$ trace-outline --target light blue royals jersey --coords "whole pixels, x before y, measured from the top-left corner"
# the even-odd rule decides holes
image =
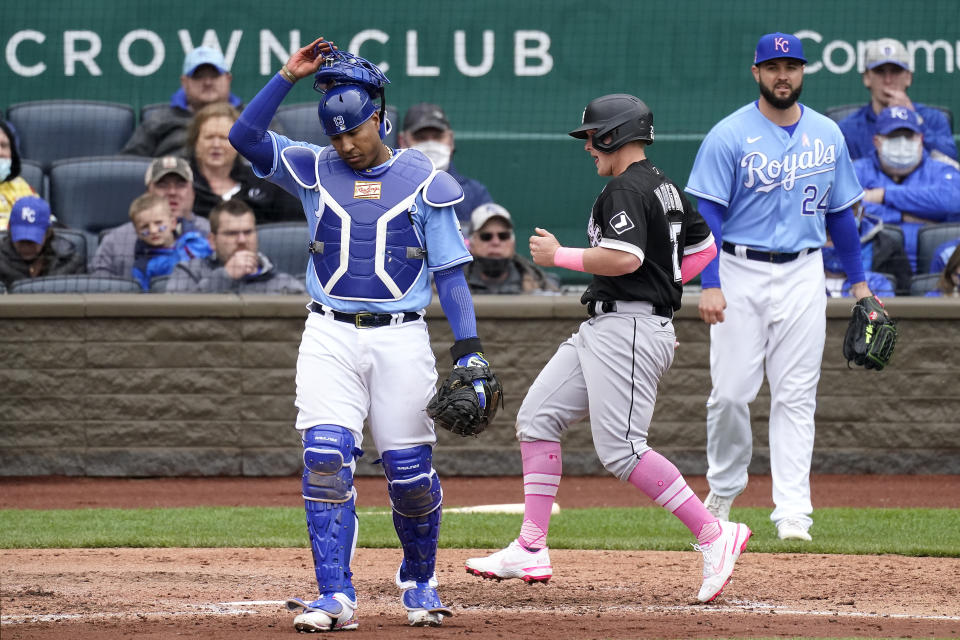
[[[420,310],[429,305],[432,295],[429,272],[446,269],[472,261],[472,257],[465,245],[453,206],[435,207],[425,203],[422,191],[414,199],[415,207],[410,217],[416,233],[426,249],[427,268],[421,270],[416,280],[403,296],[393,300],[358,300],[335,298],[325,292],[317,275],[313,259],[309,262],[306,272],[306,290],[315,301],[343,312],[352,313],[363,311],[390,313]],[[319,155],[325,148],[310,143],[294,141],[270,131],[274,147],[273,165],[269,174],[260,176],[273,182],[300,199],[308,223],[309,233],[304,239],[302,251],[307,251],[309,243],[315,239],[323,207],[319,190],[305,188],[298,183],[281,160],[281,152],[288,147],[307,147]],[[397,152],[386,164],[368,170],[355,172],[358,181],[374,180],[388,170],[401,154],[410,150]]]
[[[822,247],[826,241],[825,213],[843,211],[860,199],[863,194],[839,128],[831,119],[805,107],[792,135],[766,118],[753,101],[725,118],[708,133],[699,150],[685,191],[693,196],[715,202],[726,207],[722,237],[724,241],[768,251],[794,252],[807,248]]]

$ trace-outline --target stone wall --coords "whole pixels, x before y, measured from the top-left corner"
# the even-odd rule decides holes
[[[307,300],[294,297],[104,295],[0,295],[0,475],[157,476],[184,475],[288,475],[300,472],[300,445],[294,422],[294,368]],[[829,300],[827,341],[819,394],[814,471],[834,473],[960,473],[960,301],[901,297],[887,302],[892,314],[900,320],[901,336],[893,366],[882,372],[848,369],[839,352],[851,301]],[[478,439],[463,439],[442,431],[434,462],[441,473],[465,475],[519,474],[521,464],[512,426],[525,391],[560,342],[576,330],[585,313],[575,296],[541,297],[493,296],[477,298],[479,332],[506,391],[504,407],[493,426]],[[675,323],[680,344],[673,367],[662,381],[658,403],[649,441],[688,474],[705,473],[705,401],[709,391],[709,331],[696,315],[697,295],[688,295]],[[588,423],[572,427],[564,443],[565,471],[570,474],[604,473],[593,450]],[[751,409],[755,435],[753,473],[768,472],[766,425],[770,396],[765,383]],[[427,314],[441,375],[446,375],[452,334],[436,302]],[[358,474],[380,474],[372,449],[359,463]]]

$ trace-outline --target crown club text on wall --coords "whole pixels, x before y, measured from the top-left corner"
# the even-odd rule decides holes
[[[37,30],[27,29],[14,32],[4,45],[5,62],[13,73],[24,78],[49,74],[103,76],[103,59],[113,55],[121,69],[130,75],[140,77],[154,75],[167,62],[178,68],[187,52],[198,46],[208,46],[220,50],[231,67],[244,40],[244,30],[232,30],[224,47],[216,31],[208,28],[198,43],[188,29],[176,30],[177,50],[168,52],[169,43],[160,33],[147,29],[134,29],[120,35],[116,42],[107,42],[94,30],[62,30],[62,48],[49,46],[52,36]],[[470,38],[464,30],[454,30],[452,51],[443,53],[431,41],[431,37],[411,29],[396,36],[378,29],[364,29],[349,39],[348,50],[371,59],[386,73],[392,65],[403,66],[399,71],[409,77],[434,77],[454,73],[469,77],[479,77],[491,73],[504,40],[510,49],[506,59],[514,75],[520,77],[545,76],[554,69],[550,34],[540,30],[516,30],[504,33],[489,28]],[[289,30],[285,43],[270,30],[262,29],[257,35],[258,71],[261,76],[269,75],[304,43],[300,30]],[[388,51],[395,53],[394,40],[402,42],[402,54],[397,61],[385,56]],[[58,49],[62,51],[62,59],[53,59]]]

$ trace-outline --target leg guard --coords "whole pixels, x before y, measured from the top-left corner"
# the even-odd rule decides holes
[[[347,429],[334,425],[319,425],[308,430],[303,434],[304,466],[302,489],[318,588],[321,596],[338,593],[345,594],[351,601],[355,600],[355,592],[351,580],[352,573],[350,567],[356,543],[357,527],[353,473],[357,457],[363,453],[354,446],[354,438]]]
[[[404,558],[399,577],[400,582],[433,582],[441,512],[442,492],[439,479],[432,467],[432,448],[426,444],[417,447],[383,452],[383,466],[388,482],[388,489],[393,509],[394,524],[404,552]]]

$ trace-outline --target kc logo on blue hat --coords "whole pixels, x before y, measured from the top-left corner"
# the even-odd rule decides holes
[[[26,196],[16,200],[12,208],[9,223],[9,229],[10,237],[13,242],[25,241],[31,241],[41,245],[46,237],[47,230],[50,226],[51,211],[47,202],[38,196]]]
[[[907,129],[919,133],[923,133],[922,122],[922,118],[914,111],[902,106],[895,106],[884,109],[877,117],[876,133],[880,135],[887,135],[899,129]]]
[[[782,58],[791,58],[799,60],[804,63],[808,62],[804,56],[802,42],[794,35],[778,32],[763,35],[758,42],[755,52],[754,63],[756,65],[771,59]]]

